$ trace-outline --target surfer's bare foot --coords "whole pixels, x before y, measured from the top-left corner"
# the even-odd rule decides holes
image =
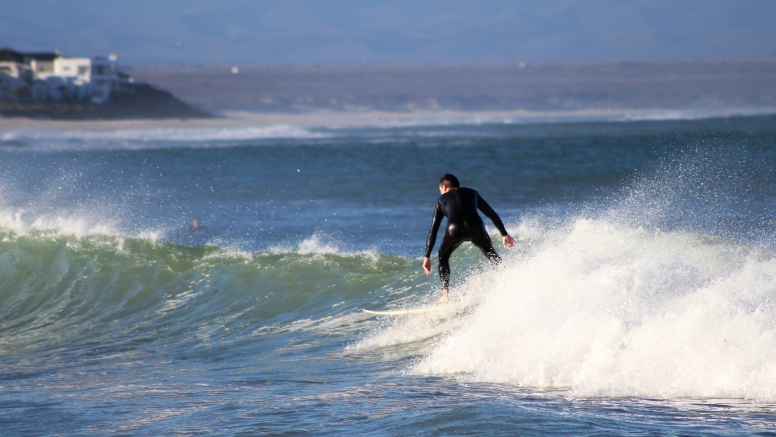
[[[440,297],[439,303],[441,303],[443,304],[448,302],[449,298],[449,290],[447,289],[443,289],[441,299]]]

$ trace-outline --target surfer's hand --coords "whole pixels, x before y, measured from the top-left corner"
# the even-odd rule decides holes
[[[429,257],[425,257],[422,265],[424,270],[427,275],[430,275],[431,273],[431,262]]]
[[[508,235],[504,235],[506,236],[502,236],[502,240],[503,244],[506,248],[510,248],[514,247],[516,243],[514,239],[510,236]]]

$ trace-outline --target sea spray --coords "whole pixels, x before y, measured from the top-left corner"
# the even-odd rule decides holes
[[[566,388],[581,396],[714,397],[747,398],[770,401],[776,399],[776,310],[776,258],[759,248],[728,240],[678,232],[654,233],[641,229],[629,229],[600,221],[580,219],[561,235],[548,235],[546,245],[532,258],[510,261],[478,308],[413,368],[415,374],[463,374],[467,380],[506,383],[527,387]]]
[[[654,167],[641,173],[623,187],[620,193],[609,197],[608,206],[595,208],[590,214],[609,222],[655,230],[683,230],[700,234],[720,236],[768,245],[772,243],[776,228],[772,203],[768,199],[776,198],[776,174],[773,170],[773,156],[760,155],[764,148],[758,141],[752,139],[728,138],[721,134],[719,138],[699,137],[692,144],[663,157]]]

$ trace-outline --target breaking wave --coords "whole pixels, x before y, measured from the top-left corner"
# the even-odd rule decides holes
[[[343,319],[334,329],[356,330],[352,325],[354,310],[376,301],[406,298],[417,284],[413,261],[402,257],[368,253],[340,253],[324,245],[317,251],[315,239],[303,242],[297,250],[247,253],[210,246],[194,247],[155,242],[149,239],[93,233],[79,236],[53,229],[30,229],[22,233],[0,227],[0,353],[23,353],[31,360],[56,361],[75,354],[102,356],[106,353],[125,353],[147,347],[188,350],[194,344],[205,346],[214,341],[232,347],[248,346],[262,336],[302,329],[312,329],[334,317]]]
[[[406,318],[372,331],[353,347],[367,349],[421,342],[425,345],[414,350],[416,361],[405,370],[411,374],[455,377],[461,380],[505,384],[528,388],[559,389],[579,397],[732,398],[776,402],[776,250],[773,243],[772,203],[761,202],[760,198],[772,198],[772,170],[768,161],[750,161],[740,147],[730,146],[722,151],[703,146],[678,156],[623,189],[622,195],[580,211],[559,223],[540,216],[524,217],[513,233],[519,237],[519,251],[508,253],[500,270],[474,272],[453,291],[459,309],[454,316]]]
[[[580,396],[612,396],[745,398],[776,401],[776,256],[769,251],[728,240],[681,232],[653,233],[642,228],[630,229],[595,220],[580,219],[564,231],[553,231],[531,255],[510,260],[498,276],[469,280],[463,292],[482,296],[481,304],[411,369],[414,374],[457,375],[469,380],[514,384],[519,386],[569,389]],[[391,337],[405,328],[400,324],[376,335]]]
[[[13,130],[0,133],[0,141],[22,144],[35,142],[38,148],[60,149],[73,147],[74,142],[88,148],[123,148],[136,149],[154,147],[154,143],[163,142],[166,146],[175,145],[190,147],[200,144],[211,148],[213,142],[228,142],[258,140],[297,139],[310,139],[329,138],[329,134],[314,131],[303,127],[290,125],[274,125],[272,126],[254,126],[211,128],[198,127],[142,129],[78,130]]]

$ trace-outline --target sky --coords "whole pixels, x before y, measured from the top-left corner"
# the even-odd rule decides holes
[[[465,62],[487,62],[753,58],[776,57],[776,0],[313,0],[212,0],[0,0],[0,45],[22,51],[58,51],[67,56],[92,56],[116,53],[124,65],[218,65]]]

